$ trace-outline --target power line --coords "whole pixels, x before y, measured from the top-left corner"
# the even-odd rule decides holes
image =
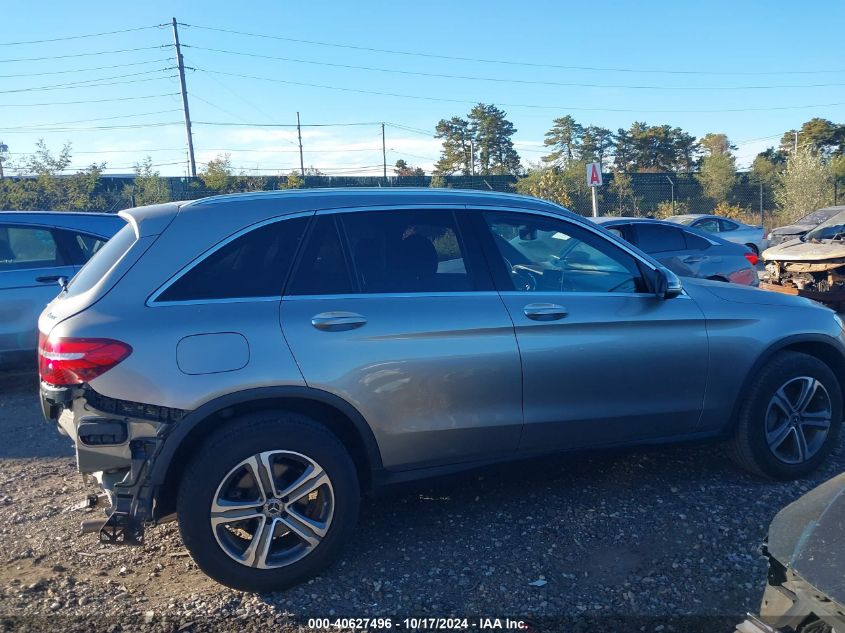
[[[418,128],[392,123],[386,122],[385,125],[398,129],[415,133],[426,136],[432,138],[434,137],[434,133]]]
[[[387,151],[397,155],[407,156],[420,159],[427,160],[435,161],[439,160],[438,158],[426,156],[419,155],[404,151],[405,150],[397,150],[392,148]]]
[[[236,126],[286,128],[296,128],[298,124],[259,123],[255,123],[245,122],[241,123],[223,122],[193,122],[197,125],[222,126]],[[381,125],[381,122],[347,122],[343,123],[330,123],[308,124],[302,124],[301,127],[333,127],[356,126],[374,126]]]
[[[142,76],[157,73],[166,72],[173,69],[173,67],[169,67],[160,69],[120,75],[116,75],[109,77],[102,77],[93,79],[34,87],[23,88],[7,90],[0,90],[0,94],[29,92],[72,89],[105,86],[140,82],[166,78],[170,77],[158,77],[144,80],[126,79],[126,78]],[[110,82],[113,79],[118,79],[119,81]],[[108,82],[106,83],[96,83],[98,82]]]
[[[90,52],[52,56],[24,58],[4,59],[0,59],[0,63],[25,62],[64,59],[105,55],[114,54],[169,48],[170,45],[156,45],[154,46],[138,47],[132,48]]]
[[[790,110],[842,106],[845,102],[791,106],[781,106],[757,108],[699,109],[637,109],[592,107],[588,108],[563,105],[548,105],[498,102],[498,105],[511,108],[545,109],[544,110],[637,113],[713,113],[752,112]],[[349,88],[323,84],[317,84],[219,71],[197,68],[194,69],[201,72],[283,84],[325,89],[346,92],[426,101],[443,102],[475,105],[479,100],[470,100],[377,91]]]
[[[208,152],[239,153],[287,153],[298,154],[298,149],[288,150],[264,149],[245,149],[223,148],[205,148],[201,151]],[[359,152],[381,152],[381,147],[375,147],[371,148],[334,149],[304,149],[309,153],[336,153]]]
[[[101,126],[79,127],[36,127],[26,128],[18,126],[13,128],[0,128],[0,132],[5,134],[12,133],[27,133],[50,132],[78,132],[108,130],[134,129],[156,127],[164,127],[178,125],[182,124],[179,122],[150,122],[127,125]]]
[[[0,46],[24,45],[29,44],[37,44],[88,38],[119,34],[146,30],[168,26],[165,24],[157,24],[148,26],[131,28],[112,31],[60,37],[38,40],[7,42],[0,42]]]
[[[835,83],[768,85],[712,86],[675,86],[653,85],[610,84],[579,82],[566,82],[539,80],[529,80],[436,73],[379,67],[365,66],[291,58],[197,46],[192,46],[185,44],[185,48],[271,60],[357,70],[426,77],[488,82],[567,87],[580,87],[608,89],[687,91],[716,90],[720,91],[739,90],[788,89],[798,88],[800,89],[826,87],[839,87],[845,85],[845,83]]]
[[[186,148],[182,147],[183,148],[166,148],[144,149],[125,149],[81,151],[75,150],[71,151],[74,156],[79,155],[97,155],[106,154],[129,153],[146,154],[154,152],[184,152]],[[10,152],[9,155],[15,155],[26,156],[31,155],[31,152]]]
[[[232,94],[238,99],[255,110],[260,114],[270,119],[272,117],[251,101],[245,98],[239,93],[231,89],[224,83],[212,75],[207,75],[210,79]],[[281,137],[282,140],[291,145],[297,146],[297,143],[292,140],[292,139]],[[210,102],[206,101],[206,103],[219,110],[224,111],[223,109]],[[234,116],[242,122],[246,122],[245,118],[238,116]]]
[[[178,112],[182,111],[179,109],[170,109],[168,110],[163,110],[150,112],[126,114],[107,117],[67,121],[54,122],[32,125],[28,127],[36,127],[51,126],[66,125],[78,123],[83,123],[105,121],[123,118],[130,118]]]
[[[71,101],[60,101],[39,103],[17,104],[0,104],[0,107],[35,107],[61,105],[67,105],[84,104],[99,103],[129,101],[164,97],[177,96],[180,94],[178,93],[168,93],[140,96],[100,99]]]
[[[159,59],[106,66],[93,67],[41,72],[0,75],[0,78],[15,78],[65,74],[89,72],[103,70],[144,65],[155,63],[162,63],[170,60],[166,58]]]
[[[398,55],[468,62],[569,70],[630,73],[644,73],[682,75],[735,75],[740,76],[798,74],[845,73],[845,69],[839,69],[786,71],[782,70],[772,71],[722,71],[686,70],[646,69],[552,64],[533,62],[454,56],[430,53],[377,48],[357,45],[335,43],[286,37],[275,35],[261,34],[197,25],[193,25],[179,22],[181,26],[242,36],[253,37],[319,46]]]

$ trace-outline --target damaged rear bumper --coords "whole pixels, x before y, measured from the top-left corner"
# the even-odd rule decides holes
[[[56,423],[59,431],[70,437],[75,446],[77,466],[80,473],[95,480],[106,494],[108,507],[105,518],[85,520],[81,527],[83,533],[97,532],[101,543],[135,545],[143,543],[145,526],[154,522],[155,489],[150,477],[154,463],[174,422],[182,418],[185,411],[124,401],[103,397],[88,386],[55,387],[42,382],[40,390],[41,405],[45,418]]]

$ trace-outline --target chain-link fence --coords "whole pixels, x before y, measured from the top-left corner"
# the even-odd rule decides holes
[[[635,173],[620,175],[609,173],[604,175],[604,185],[596,190],[600,215],[618,215],[663,217],[684,213],[717,213],[768,227],[775,221],[775,203],[773,186],[755,181],[749,173],[740,173],[724,200],[718,201],[706,195],[694,173]],[[144,203],[195,199],[222,193],[285,189],[292,185],[303,188],[347,187],[437,187],[514,192],[519,178],[511,175],[479,176],[405,176],[373,177],[306,175],[292,181],[288,176],[268,177],[234,176],[224,190],[209,189],[200,178],[164,177],[156,180],[153,188],[148,180],[144,188],[132,177],[102,177],[93,193],[90,210],[114,211]],[[590,216],[592,212],[591,192],[585,181],[568,189],[568,208],[577,213]],[[67,208],[60,203],[39,196],[37,207],[33,207],[0,186],[0,208]],[[845,183],[833,184],[830,199],[835,203],[845,203]],[[18,180],[6,178],[0,184]]]

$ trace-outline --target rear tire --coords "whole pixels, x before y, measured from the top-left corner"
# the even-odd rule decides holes
[[[264,411],[245,415],[228,422],[206,440],[189,465],[180,485],[177,502],[177,516],[183,541],[197,565],[211,578],[234,589],[256,592],[281,590],[301,582],[325,568],[338,554],[356,523],[360,499],[359,481],[352,459],[337,437],[317,422],[300,414],[276,411]]]
[[[806,476],[820,466],[835,446],[842,426],[842,395],[838,381],[829,367],[817,358],[799,352],[780,352],[766,364],[754,379],[740,406],[734,437],[728,447],[731,458],[741,467],[755,474],[778,480],[788,480]]]

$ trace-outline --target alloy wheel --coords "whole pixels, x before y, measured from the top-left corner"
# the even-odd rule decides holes
[[[811,376],[800,376],[789,380],[776,390],[769,403],[766,414],[766,441],[774,457],[787,464],[802,464],[817,454],[824,444],[832,423],[832,404],[830,396],[822,383]]]
[[[246,566],[262,569],[271,569],[289,565],[305,557],[317,547],[328,532],[334,512],[334,493],[329,476],[317,462],[302,454],[290,451],[276,450],[259,453],[246,458],[229,471],[218,486],[211,504],[210,517],[211,527],[218,545],[232,559]]]

